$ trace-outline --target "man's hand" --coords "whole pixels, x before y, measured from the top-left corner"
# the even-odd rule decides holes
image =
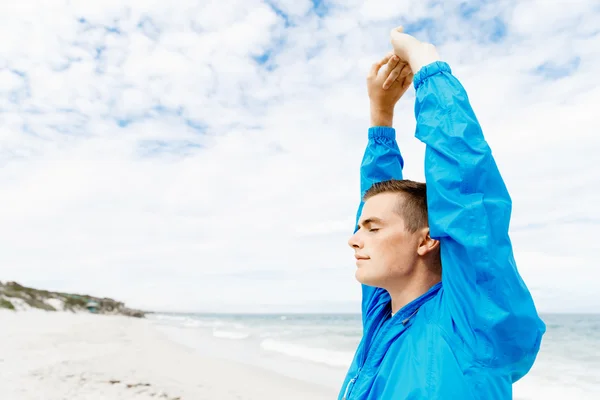
[[[397,102],[404,94],[412,82],[413,76],[412,72],[407,62],[403,62],[395,55],[391,51],[381,60],[373,65],[367,77],[367,85],[371,108],[371,126],[392,126],[394,108]]]
[[[400,26],[392,30],[390,34],[391,40],[395,55],[409,63],[409,64],[414,74],[418,73],[421,68],[433,62],[441,60],[434,45],[420,41],[414,37],[403,32],[403,28]]]

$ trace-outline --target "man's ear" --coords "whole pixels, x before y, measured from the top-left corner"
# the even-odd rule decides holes
[[[417,251],[420,256],[424,256],[439,248],[439,240],[431,239],[429,228],[424,228],[422,232],[420,243]]]

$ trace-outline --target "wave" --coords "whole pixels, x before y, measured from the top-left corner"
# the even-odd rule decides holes
[[[172,315],[162,314],[150,314],[148,318],[160,321],[184,321],[189,318],[182,316]]]
[[[266,351],[276,352],[291,357],[323,364],[336,367],[348,367],[351,363],[355,353],[306,346],[298,344],[280,341],[272,339],[265,339],[260,343],[260,347]]]
[[[247,338],[251,335],[249,333],[241,332],[235,332],[219,330],[214,330],[213,332],[213,336],[219,338],[229,339],[236,340],[242,340]]]

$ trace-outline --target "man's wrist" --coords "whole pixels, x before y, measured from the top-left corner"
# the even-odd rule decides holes
[[[393,116],[394,110],[392,109],[381,108],[373,106],[371,106],[371,126],[383,126],[392,127],[393,123]]]
[[[441,61],[440,57],[434,45],[427,43],[423,43],[420,48],[412,53],[409,60],[409,64],[414,75],[416,75],[424,66],[428,65],[437,61]]]

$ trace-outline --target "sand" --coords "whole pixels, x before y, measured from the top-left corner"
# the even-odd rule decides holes
[[[4,400],[95,400],[128,399],[209,400],[336,399],[337,393],[331,389],[283,376],[267,370],[214,357],[171,341],[148,320],[117,316],[95,315],[84,313],[0,310],[0,397]]]

